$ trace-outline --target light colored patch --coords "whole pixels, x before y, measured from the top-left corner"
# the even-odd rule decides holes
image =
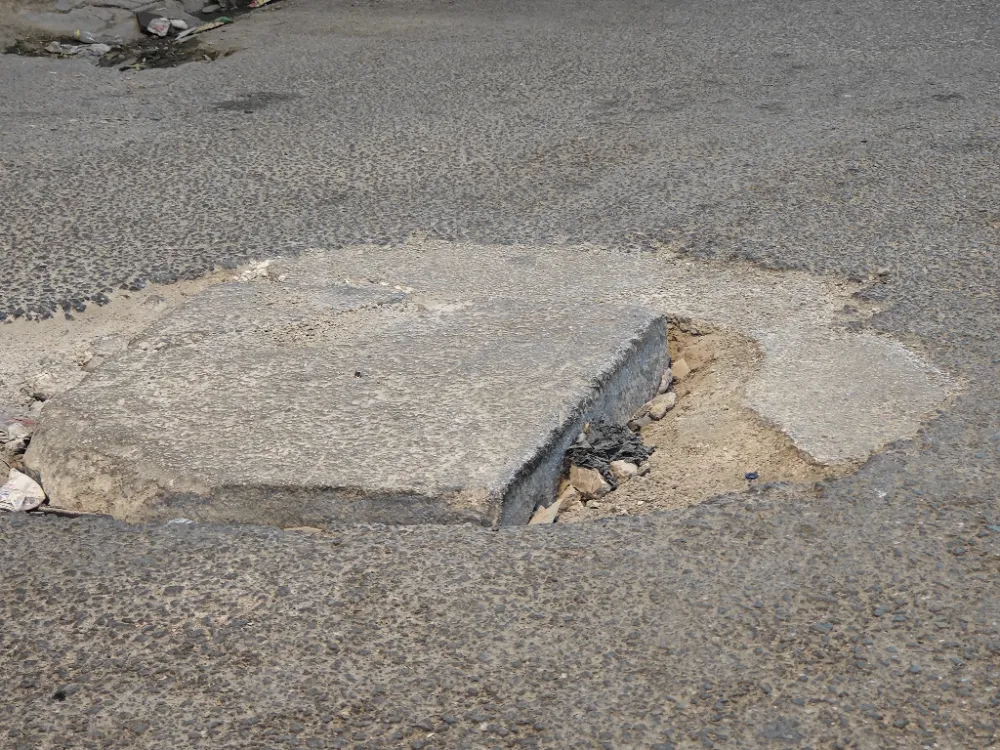
[[[610,508],[621,503],[662,508],[685,505],[745,487],[744,473],[758,470],[762,481],[808,482],[851,469],[891,441],[910,438],[956,387],[955,382],[898,341],[868,332],[851,332],[880,309],[851,296],[865,285],[797,272],[770,272],[746,263],[696,262],[670,252],[625,254],[578,247],[499,247],[418,241],[394,249],[357,247],[336,251],[313,250],[305,266],[336,283],[356,277],[374,285],[404,290],[438,310],[456,309],[495,298],[568,303],[581,300],[618,305],[644,305],[704,328],[707,335],[675,340],[675,350],[695,371],[677,385],[679,404],[664,420],[647,428],[648,438],[661,449],[653,460],[653,472],[601,501]],[[87,352],[98,352],[109,340],[126,342],[202,288],[232,278],[234,271],[222,271],[198,280],[117,296],[103,309],[93,305],[76,319],[0,325],[0,405],[28,406],[20,387],[41,371],[56,374],[60,390],[78,383],[95,364]],[[270,275],[295,274],[301,262],[287,258],[266,266]]]
[[[822,463],[831,464],[860,459],[900,437],[914,435],[927,414],[939,404],[950,385],[948,378],[922,361],[898,342],[871,333],[819,335],[814,331],[790,331],[771,333],[762,337],[761,343],[765,354],[763,366],[753,379],[747,391],[747,402],[751,407],[784,430],[800,448]]]

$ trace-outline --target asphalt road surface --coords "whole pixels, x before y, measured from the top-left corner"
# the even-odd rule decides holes
[[[497,532],[471,528],[345,528],[326,538],[255,528],[129,527],[112,522],[4,516],[0,525],[0,746],[14,748],[651,747],[984,748],[996,743],[1000,708],[1000,383],[1000,16],[993,2],[865,2],[351,3],[284,0],[225,31],[236,53],[216,62],[124,74],[77,61],[0,57],[0,311],[42,317],[146,280],[171,281],[235,260],[370,241],[397,243],[416,233],[462,242],[596,243],[609,255],[656,240],[695,256],[848,276],[887,271],[872,329],[904,341],[961,382],[960,394],[913,440],[891,445],[854,475],[812,487],[770,487],[673,514]]]

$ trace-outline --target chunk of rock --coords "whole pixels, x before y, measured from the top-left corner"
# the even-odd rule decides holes
[[[33,428],[19,421],[14,421],[7,425],[4,429],[7,435],[7,440],[15,440],[25,438],[31,435]]]
[[[321,254],[280,262],[286,283],[222,283],[194,295],[69,390],[63,379],[25,453],[24,465],[41,476],[52,504],[65,509],[107,513],[131,522],[155,522],[182,516],[200,522],[329,527],[347,523],[526,525],[539,504],[552,503],[552,491],[566,468],[585,464],[566,455],[574,439],[588,423],[586,455],[603,468],[590,472],[590,493],[600,495],[615,483],[605,466],[612,460],[644,461],[650,450],[616,427],[654,392],[667,363],[667,328],[662,315],[640,308],[520,299],[482,299],[446,314],[426,314],[392,287],[341,283],[341,267]],[[500,398],[469,398],[471,391],[485,386]],[[512,332],[487,347],[479,345],[499,332]]]
[[[574,487],[568,485],[560,494],[557,500],[561,513],[580,503],[580,492]]]
[[[549,524],[554,523],[560,511],[560,504],[558,500],[547,507],[541,507],[537,509],[529,521],[529,525]]]
[[[569,479],[571,486],[579,492],[582,498],[589,500],[602,497],[611,491],[611,487],[596,469],[583,468],[575,465],[571,467]]]
[[[626,461],[618,460],[610,463],[610,469],[613,476],[617,482],[624,483],[639,473],[639,468],[636,464]]]
[[[55,376],[50,373],[41,373],[32,378],[29,382],[22,390],[26,395],[35,400],[41,401],[45,401],[54,396],[58,388],[58,382]]]
[[[674,379],[678,381],[682,380],[688,376],[692,371],[685,359],[682,358],[674,361],[671,367],[671,372]]]
[[[671,387],[673,380],[673,376],[671,371],[669,368],[662,376],[658,389],[658,393],[661,394],[666,393]]]
[[[45,494],[40,485],[28,476],[11,467],[8,476],[8,480],[0,489],[0,510],[14,512],[33,510],[44,502]]]
[[[644,427],[648,426],[653,421],[647,412],[641,416],[632,420],[628,424],[629,428],[636,432],[640,431]]]
[[[657,396],[649,404],[648,415],[655,420],[660,420],[676,405],[676,393],[672,392],[668,392]]]

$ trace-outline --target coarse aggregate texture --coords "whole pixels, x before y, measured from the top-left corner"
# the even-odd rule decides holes
[[[165,280],[198,272],[229,257],[405,239],[412,231],[478,242],[591,242],[600,248],[666,246],[693,256],[849,276],[888,272],[868,293],[884,309],[861,327],[901,340],[965,383],[961,394],[913,439],[894,443],[855,474],[813,488],[774,487],[663,515],[497,532],[468,528],[345,528],[330,537],[226,527],[128,527],[111,521],[0,518],[0,651],[0,728],[12,748],[85,747],[738,747],[981,748],[996,742],[1000,664],[997,489],[1000,463],[1000,281],[997,118],[998,16],[990,2],[690,3],[330,3],[284,0],[226,32],[247,50],[215,63],[125,75],[76,62],[0,57],[3,234],[0,238],[0,308],[40,310],[147,277]]]

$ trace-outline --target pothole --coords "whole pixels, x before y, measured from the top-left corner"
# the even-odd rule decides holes
[[[165,286],[145,299],[159,311],[135,304],[143,293],[69,322],[15,323],[0,328],[0,345],[13,356],[0,363],[0,406],[18,376],[41,393],[53,384],[30,379],[40,371],[74,394],[60,404],[69,454],[86,445],[100,453],[113,448],[122,473],[134,472],[136,445],[148,442],[145,476],[197,477],[183,497],[144,516],[126,503],[111,511],[128,520],[191,519],[317,527],[365,520],[386,523],[462,521],[474,506],[488,508],[474,522],[519,524],[553,497],[564,452],[579,431],[594,397],[631,383],[629,359],[616,360],[624,332],[675,312],[669,334],[676,402],[663,418],[641,425],[642,440],[656,451],[607,495],[563,508],[555,520],[561,523],[679,508],[749,488],[801,486],[852,471],[889,441],[908,437],[945,401],[953,382],[900,343],[857,327],[871,312],[858,283],[652,257],[592,256],[552,248],[536,255],[532,269],[522,272],[524,249],[476,248],[476,267],[455,263],[448,246],[367,253],[364,248],[333,254],[314,252],[189,284]],[[157,349],[155,336],[181,329],[227,337],[261,331],[295,331],[309,335],[232,342],[227,361],[197,336],[176,338],[182,345]],[[95,488],[93,502],[106,502],[117,488],[73,476],[81,467],[100,468],[97,454],[55,469],[64,450],[51,448],[46,465],[64,475],[63,490]],[[660,380],[665,340],[660,333],[660,371],[651,357],[641,356],[641,388],[628,395],[629,411],[614,408],[617,424],[625,423]],[[242,287],[182,300],[187,290],[236,279]],[[619,362],[610,390],[592,389],[603,362]],[[72,387],[92,370],[91,379],[120,380],[131,388]],[[368,443],[392,447],[399,455],[381,456],[351,452]],[[393,302],[393,315],[370,315],[366,298]],[[503,514],[510,486],[519,488],[517,517]],[[249,486],[241,467],[251,453],[260,477]],[[531,480],[537,447],[546,462],[545,479]],[[589,341],[616,314],[627,325]],[[154,343],[141,353],[125,343],[138,335]],[[217,456],[221,436],[237,462]],[[357,441],[344,439],[344,425],[362,430]],[[329,305],[358,312],[320,316]],[[517,443],[527,424],[538,439]],[[118,401],[92,401],[104,392],[114,392]],[[37,417],[27,407],[13,417]],[[41,476],[46,490],[59,484]]]
[[[565,502],[556,519],[560,523],[570,523],[620,515],[635,515],[696,505],[715,497],[773,483],[811,484],[856,470],[856,463],[846,462],[830,466],[820,465],[796,447],[790,438],[746,407],[746,387],[750,376],[760,368],[763,357],[758,344],[736,332],[675,320],[669,335],[671,361],[682,362],[691,370],[683,377],[673,379],[672,387],[677,403],[661,420],[654,420],[639,429],[644,443],[655,450],[638,472],[603,497],[592,499],[564,494]],[[561,494],[569,488],[568,478],[563,480]],[[748,482],[747,475],[758,477]]]

